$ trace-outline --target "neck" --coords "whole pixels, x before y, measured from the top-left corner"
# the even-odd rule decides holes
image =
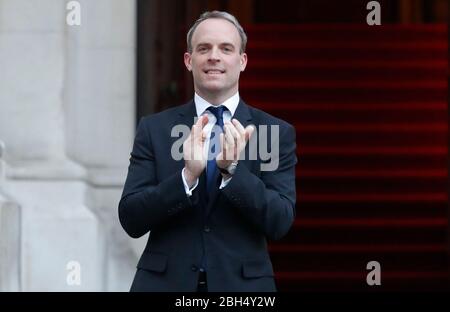
[[[212,105],[217,106],[223,103],[232,96],[237,93],[238,89],[227,92],[221,93],[214,92],[216,93],[208,92],[202,92],[202,91],[195,88],[195,92],[201,97]]]

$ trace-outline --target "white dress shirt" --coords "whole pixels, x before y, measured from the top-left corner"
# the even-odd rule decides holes
[[[196,109],[197,116],[200,116],[205,113],[208,117],[208,123],[205,125],[204,130],[207,134],[207,137],[205,141],[204,149],[205,155],[208,155],[209,146],[210,140],[210,136],[212,129],[216,123],[216,117],[206,108],[216,105],[211,104],[201,97],[195,92],[194,100]],[[240,100],[239,95],[239,92],[238,92],[224,102],[216,106],[224,105],[227,109],[223,113],[223,119],[224,123],[230,121],[236,110]],[[182,178],[186,193],[189,196],[191,196],[193,191],[198,185],[199,180],[197,179],[192,188],[189,188],[184,175],[185,167],[182,171]],[[222,178],[221,184],[219,188],[220,189],[224,188],[231,180],[231,178],[225,180]]]

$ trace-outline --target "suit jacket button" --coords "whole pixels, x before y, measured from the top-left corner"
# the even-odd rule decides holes
[[[191,270],[195,272],[199,269],[194,265],[192,265]]]
[[[205,226],[204,228],[204,232],[209,233],[211,230],[209,226]]]

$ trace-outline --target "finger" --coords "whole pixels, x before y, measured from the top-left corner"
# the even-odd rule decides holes
[[[207,115],[205,114],[206,115],[202,115],[201,118],[202,118],[201,122],[201,126],[202,130],[204,128],[206,124],[208,124],[209,119]]]
[[[201,127],[203,122],[204,118],[206,115],[201,115],[201,117],[200,115],[194,125],[199,126],[197,127]]]
[[[192,125],[190,135],[189,133],[188,141],[189,139],[192,140],[190,141],[195,140],[195,139],[197,135],[198,130],[197,129],[197,125],[196,123]]]
[[[236,138],[235,137],[233,134],[232,130],[229,124],[228,124],[224,126],[225,134],[225,138],[229,146],[233,146],[235,143]]]
[[[237,141],[237,147],[235,153],[236,154],[235,157],[239,157],[240,154],[244,149],[248,139],[247,138],[247,134],[244,128],[240,122],[236,119],[233,119],[232,122],[234,126],[234,128],[233,129],[239,133],[239,138]]]
[[[194,125],[192,130],[191,135],[193,139],[193,140],[191,141],[196,142],[202,138],[202,132],[201,128],[197,125]]]
[[[191,129],[190,136],[194,138],[199,134],[196,133],[198,133],[197,129],[201,122],[201,118],[200,118],[192,125]]]
[[[233,124],[230,124],[229,128],[231,132],[234,137],[234,143],[235,145],[233,151],[233,160],[238,158],[237,157],[238,153],[244,148],[245,144],[245,133],[244,131],[244,136],[241,136],[241,135]]]
[[[236,145],[234,136],[232,134],[229,126],[226,126],[225,129],[225,138],[226,142],[225,143],[226,147],[225,149],[227,153],[225,159],[228,160],[233,160],[233,157],[235,153],[235,145]]]
[[[224,157],[226,154],[224,143],[224,134],[222,133],[220,133],[220,138],[219,136],[220,141],[220,145],[221,151],[219,154],[218,156],[217,154],[217,159],[222,160],[226,158]]]
[[[194,138],[198,140],[198,139],[202,139],[200,140],[204,141],[206,136],[203,130],[204,126],[208,123],[208,117],[205,115],[201,115],[196,122],[192,127],[191,132]]]
[[[222,133],[220,133],[220,138],[219,136],[220,142],[220,148],[222,152],[224,148],[224,134]]]
[[[255,127],[252,125],[250,125],[246,127],[245,130],[246,136],[245,134],[246,140],[247,142],[250,139],[253,134],[255,130]]]
[[[236,129],[243,138],[245,135],[245,130],[241,123],[236,119],[232,119],[232,122]]]
[[[227,123],[229,129],[235,139],[236,142],[240,140],[240,134],[237,130],[235,126],[231,123]]]
[[[207,133],[205,129],[204,129],[200,131],[201,133],[201,141],[202,143],[206,141],[207,135]]]

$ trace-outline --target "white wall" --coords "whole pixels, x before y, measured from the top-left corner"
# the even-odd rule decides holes
[[[3,286],[4,290],[47,291],[129,290],[141,242],[136,249],[119,225],[117,215],[117,207],[126,173],[134,133],[135,99],[135,0],[81,0],[81,26],[66,25],[66,0],[0,0],[0,123],[0,140],[5,142],[5,178],[0,187],[0,192],[8,202],[21,209],[21,218],[15,234],[7,235],[20,237],[20,249],[17,254],[0,257],[0,269],[5,259],[14,259],[21,265],[16,274],[20,278],[20,283]],[[66,266],[69,261],[77,261],[81,267],[81,285],[69,286],[66,281],[68,271]],[[16,215],[0,213],[0,224],[17,219]],[[9,239],[1,235],[0,246]]]
[[[3,142],[0,141],[0,291],[16,291],[20,290],[20,208],[15,202],[10,200],[1,192],[2,186],[4,183],[4,163],[2,159],[2,156],[4,148]]]

